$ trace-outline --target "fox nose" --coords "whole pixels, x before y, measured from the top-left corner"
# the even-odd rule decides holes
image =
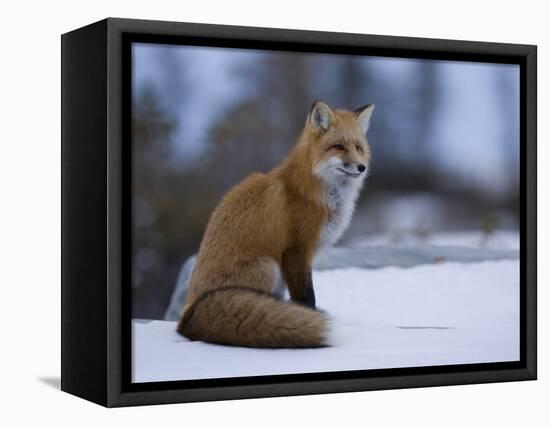
[[[360,173],[364,172],[366,168],[365,165],[361,164],[360,163],[357,167],[357,168]]]

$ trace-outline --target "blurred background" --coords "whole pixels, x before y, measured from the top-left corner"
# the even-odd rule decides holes
[[[133,44],[133,248],[132,317],[162,319],[182,263],[196,252],[210,214],[226,191],[252,171],[269,171],[285,157],[297,138],[313,100],[322,99],[334,108],[354,109],[369,102],[376,105],[368,137],[372,152],[371,170],[351,224],[339,244],[346,246],[421,244],[478,247],[519,248],[519,67],[514,65],[245,50],[147,44]]]

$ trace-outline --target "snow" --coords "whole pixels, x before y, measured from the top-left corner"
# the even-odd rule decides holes
[[[313,276],[318,305],[331,316],[337,344],[333,347],[310,349],[257,349],[221,346],[199,342],[191,342],[176,333],[174,322],[133,320],[133,382],[144,382],[335,371],[510,361],[519,360],[519,260],[502,260],[466,264],[448,263],[425,265],[408,268],[389,267],[380,269],[362,269],[356,268],[320,271],[314,271]]]

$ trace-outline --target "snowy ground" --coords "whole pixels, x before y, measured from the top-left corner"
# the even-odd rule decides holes
[[[346,269],[315,271],[313,278],[319,307],[330,313],[338,333],[336,346],[318,349],[257,349],[228,347],[189,341],[175,333],[175,322],[133,320],[133,382],[143,382],[334,371],[509,361],[519,360],[519,263],[516,259],[465,264],[449,263],[416,266],[412,268]]]

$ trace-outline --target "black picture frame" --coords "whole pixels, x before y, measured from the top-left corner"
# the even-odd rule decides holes
[[[537,339],[536,287],[537,239],[536,228],[537,46],[525,45],[366,35],[122,19],[110,18],[62,35],[62,390],[102,405],[111,407],[136,405],[403,388],[511,381],[536,379]],[[520,222],[521,226],[520,249],[520,361],[464,365],[420,367],[377,370],[150,383],[130,383],[130,272],[131,210],[130,199],[130,45],[133,41],[253,48],[257,49],[316,52],[520,64]]]

